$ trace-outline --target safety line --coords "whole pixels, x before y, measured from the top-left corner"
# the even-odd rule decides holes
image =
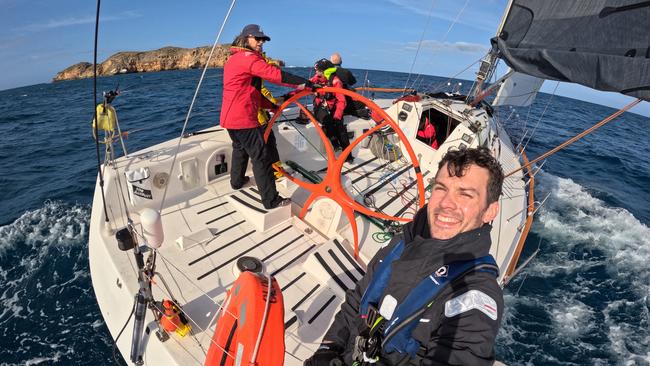
[[[193,97],[178,141],[172,160],[168,174],[171,178],[174,168],[176,159],[179,152],[181,143],[191,115],[194,104],[198,95],[199,91],[215,49],[221,37],[224,28],[233,8],[237,0],[233,0],[222,23],[203,70]],[[162,212],[168,189],[170,184],[166,184],[161,201],[159,212]]]
[[[628,110],[642,101],[641,99],[637,99],[632,102],[617,111],[611,115],[602,120],[596,124],[570,139],[561,144],[537,158],[508,173],[505,177],[508,177],[521,170],[525,168],[528,168],[537,162],[544,159],[558,151],[562,149],[585,136],[609,122]]]

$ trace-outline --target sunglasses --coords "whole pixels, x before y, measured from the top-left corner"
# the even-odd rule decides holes
[[[253,38],[258,42],[265,42],[266,40],[264,37],[260,37],[248,36]]]

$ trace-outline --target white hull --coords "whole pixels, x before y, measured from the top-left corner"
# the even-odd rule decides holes
[[[162,344],[153,333],[157,329],[152,314],[148,310],[145,326],[152,330],[143,347],[144,362],[149,365],[202,365],[214,331],[217,308],[235,277],[235,260],[242,255],[264,259],[266,272],[274,274],[283,290],[285,309],[286,348],[285,365],[299,365],[314,352],[344,298],[345,290],[351,288],[362,275],[366,264],[383,244],[373,241],[373,235],[383,231],[361,215],[356,218],[361,243],[358,262],[353,260],[353,238],[346,216],[329,200],[318,201],[303,221],[297,216],[307,196],[305,191],[286,179],[281,179],[277,184],[280,195],[292,198],[293,205],[273,210],[264,210],[252,184],[238,191],[231,190],[228,174],[217,174],[214,167],[224,161],[230,163],[230,141],[225,130],[183,139],[172,175],[162,213],[165,241],[158,254],[156,271],[160,273],[192,322],[193,335],[180,338],[174,334]],[[138,290],[137,269],[133,253],[119,251],[114,232],[126,226],[125,205],[135,226],[139,228],[139,212],[145,207],[159,209],[164,188],[156,186],[156,175],[168,172],[178,140],[171,140],[117,160],[116,165],[104,167],[107,223],[98,184],[95,192],[91,222],[89,252],[92,280],[98,302],[111,334],[115,338],[129,316],[134,297]],[[481,109],[472,109],[460,101],[431,99],[409,104],[413,110],[399,125],[410,140],[425,175],[425,186],[435,174],[439,159],[451,147],[485,145],[495,152],[506,173],[520,167],[520,161],[506,133]],[[355,162],[344,166],[344,185],[355,185],[348,192],[358,201],[362,201],[365,192],[373,191],[374,205],[390,215],[416,210],[415,206],[402,210],[416,193],[415,184],[400,198],[393,199],[394,193],[402,191],[402,182],[413,182],[413,168],[395,177],[404,167],[399,161],[391,163],[373,155],[370,149],[361,147],[354,150]],[[527,187],[519,171],[505,180],[500,214],[494,223],[492,252],[503,273],[514,266],[527,231],[528,202]],[[324,150],[313,126],[277,123],[274,129],[282,161],[292,160],[311,172],[326,167],[325,159],[306,141],[311,140],[319,150]],[[415,138],[420,112],[430,107],[451,115],[461,122],[437,152]],[[150,170],[152,200],[138,198],[135,204],[130,202],[124,173],[145,167]],[[117,342],[124,359],[129,359],[133,326],[132,319]],[[375,125],[371,120],[348,121],[348,130],[358,136]],[[154,299],[170,298],[158,281],[153,289]],[[386,110],[395,118],[405,103],[399,102]],[[182,251],[176,242],[180,237],[187,246],[193,241],[203,241]],[[391,106],[390,101],[383,101],[385,107]],[[294,177],[305,179],[295,171]]]

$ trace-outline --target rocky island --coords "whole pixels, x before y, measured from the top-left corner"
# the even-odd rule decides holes
[[[118,52],[97,66],[97,76],[109,76],[118,74],[172,70],[192,69],[204,67],[210,53],[211,46],[192,48],[166,47],[157,50],[138,52]],[[93,77],[93,63],[80,62],[56,74],[52,81],[59,81]],[[229,45],[220,45],[215,48],[209,67],[223,67],[229,55]]]

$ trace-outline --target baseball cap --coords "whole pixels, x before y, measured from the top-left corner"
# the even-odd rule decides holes
[[[249,24],[244,27],[241,33],[241,35],[247,36],[251,36],[255,37],[262,38],[266,41],[270,41],[272,39],[271,38],[264,34],[260,26],[256,24]]]

